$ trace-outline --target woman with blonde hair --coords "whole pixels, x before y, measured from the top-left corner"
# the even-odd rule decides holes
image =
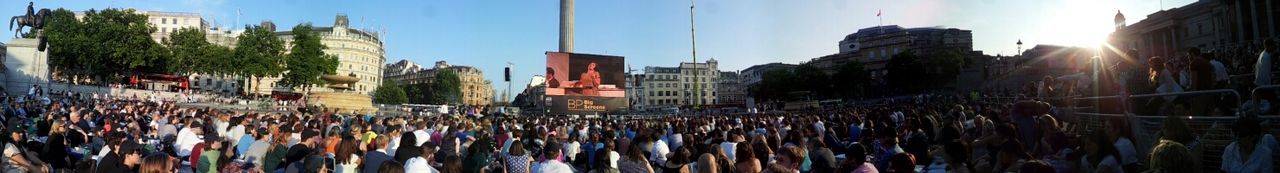
[[[1201,159],[1205,149],[1200,140],[1195,133],[1183,119],[1187,117],[1177,116],[1165,118],[1164,125],[1162,129],[1162,135],[1160,138],[1161,142],[1166,140],[1179,143],[1179,145],[1184,146],[1189,153],[1189,157],[1197,159]],[[1204,164],[1200,162],[1194,162],[1193,168],[1196,170],[1202,170]]]
[[[38,156],[43,161],[47,163],[55,170],[68,169],[71,163],[67,153],[64,149],[68,147],[66,137],[67,128],[65,127],[66,123],[64,120],[58,119],[60,120],[54,120],[51,124],[50,129],[45,142],[46,146],[44,151]]]
[[[138,170],[139,173],[166,173],[177,172],[172,158],[167,155],[163,154],[153,154],[143,158],[142,162]]]
[[[1149,157],[1150,163],[1149,167],[1152,172],[1179,172],[1196,173],[1201,172],[1200,169],[1194,168],[1201,164],[1192,156],[1190,151],[1188,151],[1186,146],[1178,142],[1167,140],[1161,140],[1159,144],[1152,148],[1152,151]]]

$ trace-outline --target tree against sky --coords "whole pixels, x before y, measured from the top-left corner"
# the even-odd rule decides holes
[[[87,77],[102,68],[96,55],[93,51],[96,49],[91,40],[83,23],[76,19],[74,12],[60,8],[54,10],[46,25],[45,33],[48,37],[49,43],[48,54],[49,52],[49,63],[52,69],[58,76],[72,78]]]
[[[803,64],[798,66],[792,73],[797,83],[791,85],[797,85],[792,91],[810,91],[810,93],[815,94],[821,98],[826,98],[823,96],[831,96],[831,82],[829,76],[824,72],[822,70],[811,64]]]
[[[895,88],[909,92],[913,92],[927,87],[926,85],[930,84],[929,80],[933,80],[926,71],[927,68],[920,58],[908,52],[902,52],[891,57],[886,67],[888,71],[886,75],[886,79],[891,88]]]
[[[205,70],[199,68],[205,68],[212,63],[210,55],[211,51],[211,44],[206,40],[204,31],[194,28],[183,28],[176,32],[170,34],[169,38],[163,41],[172,53],[167,67],[175,74],[186,75],[196,73]]]
[[[832,80],[835,93],[844,98],[854,98],[862,96],[870,80],[870,76],[864,69],[864,64],[859,61],[853,61],[842,65],[837,73],[832,76]]]
[[[445,69],[437,69],[434,80],[430,85],[429,89],[432,94],[428,100],[429,104],[455,104],[459,103],[462,96],[461,89],[461,82],[459,76],[453,71]]]
[[[419,83],[415,84],[404,84],[399,86],[405,93],[408,99],[406,103],[417,104],[429,104],[428,102],[430,86],[426,83]]]
[[[375,103],[386,104],[399,104],[408,103],[409,99],[407,94],[399,85],[391,82],[385,82],[385,81],[373,91],[373,100]]]
[[[277,76],[284,71],[283,59],[284,55],[283,41],[278,38],[274,33],[261,26],[247,26],[245,32],[238,37],[237,47],[234,51],[234,59],[241,64],[240,74],[253,78],[256,84],[261,85],[261,79],[265,77]],[[256,93],[260,86],[253,86]]]
[[[765,100],[777,100],[781,101],[786,99],[788,92],[793,91],[797,86],[795,85],[796,79],[791,71],[783,69],[773,69],[765,72],[762,76],[762,81],[752,88],[755,97]]]
[[[234,53],[232,49],[225,46],[213,44],[207,41],[206,37],[206,32],[195,28],[183,28],[171,34],[168,39],[163,40],[163,44],[170,50],[171,54],[167,62],[168,66],[172,73],[182,75],[203,74],[217,76],[230,76],[236,73],[240,67],[237,61],[232,59]]]
[[[317,33],[313,32],[313,27],[308,22],[294,27],[292,31],[293,40],[291,49],[284,60],[285,71],[282,78],[279,83],[284,86],[310,88],[309,86],[322,85],[326,82],[320,79],[320,75],[335,74],[339,62],[336,56],[326,54],[323,50],[327,48],[321,41],[320,37]]]
[[[156,29],[148,23],[146,15],[137,13],[131,9],[106,9],[101,11],[93,10],[85,11],[83,17],[77,21],[74,12],[64,9],[59,9],[54,11],[46,29],[50,42],[50,64],[55,72],[60,76],[74,79],[85,78],[93,78],[99,81],[109,81],[121,74],[136,71],[140,71],[156,73],[166,73],[170,69],[166,68],[170,51],[164,46],[153,41],[150,34]]]

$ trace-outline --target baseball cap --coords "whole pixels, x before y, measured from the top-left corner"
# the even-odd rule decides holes
[[[11,120],[4,126],[11,131],[20,131],[24,129],[25,129],[26,126],[23,122],[25,121],[17,120]]]

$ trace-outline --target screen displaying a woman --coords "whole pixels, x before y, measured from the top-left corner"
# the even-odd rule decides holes
[[[596,70],[597,65],[594,61],[588,64],[587,71],[581,74],[579,82],[577,82],[578,87],[583,89],[582,94],[588,96],[599,96],[599,88],[601,84],[600,78],[600,74]]]

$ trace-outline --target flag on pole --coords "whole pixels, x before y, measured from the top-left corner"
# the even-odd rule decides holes
[[[882,12],[882,10],[878,9],[876,16],[881,16]]]

